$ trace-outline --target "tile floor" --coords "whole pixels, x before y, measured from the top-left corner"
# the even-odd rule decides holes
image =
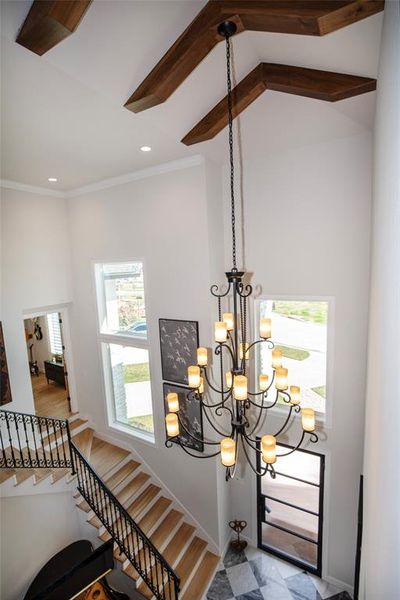
[[[328,583],[266,553],[248,546],[243,552],[236,553],[229,548],[218,570],[207,594],[207,600],[351,600],[349,595]]]

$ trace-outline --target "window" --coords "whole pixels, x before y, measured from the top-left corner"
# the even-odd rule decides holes
[[[327,382],[327,342],[328,320],[328,301],[264,299],[258,300],[259,318],[267,317],[272,318],[272,338],[276,347],[282,351],[284,365],[289,371],[289,384],[301,386],[301,403],[303,407],[309,407],[321,414],[326,414]],[[260,344],[257,367],[260,372],[270,372],[271,352],[264,344]]]
[[[287,456],[282,457],[276,465],[276,478],[272,479],[269,475],[258,477],[258,546],[317,575],[321,575],[324,477],[324,456],[310,451],[298,450]],[[277,446],[280,455],[291,451],[291,447],[281,444]]]
[[[133,432],[140,433],[154,440],[154,430],[151,387],[149,350],[146,315],[144,286],[143,263],[139,261],[131,262],[105,263],[95,265],[96,285],[99,320],[99,339],[102,349],[103,363],[109,418],[112,423],[128,427]]]
[[[47,319],[47,324],[48,330],[50,351],[52,355],[63,355],[63,350],[62,337],[59,313],[51,313],[46,315]]]

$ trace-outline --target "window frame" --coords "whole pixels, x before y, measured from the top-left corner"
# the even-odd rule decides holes
[[[108,426],[115,430],[129,435],[148,443],[152,446],[156,445],[156,429],[154,405],[154,394],[152,378],[152,354],[150,346],[149,307],[146,279],[146,266],[144,258],[127,258],[129,259],[95,260],[91,261],[94,277],[94,291],[96,306],[96,334],[103,377],[103,387],[105,399]],[[151,401],[153,420],[153,432],[151,433],[121,422],[117,420],[116,415],[114,392],[110,360],[110,344],[147,350],[149,359]],[[143,283],[146,316],[147,332],[146,338],[120,332],[107,333],[102,331],[101,324],[101,319],[105,312],[105,292],[104,279],[100,267],[105,264],[109,265],[123,263],[142,263]]]
[[[285,294],[263,294],[254,299],[254,339],[259,339],[260,302],[271,300],[321,302],[326,302],[328,306],[327,329],[326,362],[326,388],[325,409],[325,413],[315,412],[316,423],[323,425],[324,429],[330,430],[332,426],[332,408],[334,393],[334,330],[335,308],[335,298],[331,296],[290,295]],[[287,407],[278,404],[271,409],[271,413],[281,417],[287,414]],[[257,357],[254,363],[253,375],[256,382],[260,371],[259,354],[257,352]],[[272,322],[272,335],[271,340],[274,341],[274,331]]]

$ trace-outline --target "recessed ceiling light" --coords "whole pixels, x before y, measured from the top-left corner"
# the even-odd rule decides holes
[[[153,149],[149,146],[145,146],[147,145],[140,147],[140,150],[143,152],[149,152]]]
[[[57,182],[58,180],[57,178],[53,177],[49,177],[48,180],[50,182]]]

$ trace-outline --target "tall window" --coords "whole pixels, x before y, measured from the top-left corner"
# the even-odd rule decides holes
[[[47,320],[47,325],[49,337],[49,341],[50,351],[52,355],[62,355],[63,353],[62,336],[61,332],[60,317],[58,312],[54,313],[46,314]]]
[[[103,364],[110,421],[130,428],[134,432],[140,432],[152,436],[154,432],[147,329],[143,266],[141,261],[105,263],[95,265],[99,323],[99,337],[102,348]]]
[[[327,344],[328,322],[328,301],[261,299],[258,303],[259,317],[267,317],[272,318],[273,331],[272,336],[275,346],[282,351],[284,365],[289,371],[290,385],[297,385],[301,387],[301,403],[303,407],[310,407],[323,416],[326,412],[327,384]],[[271,351],[263,344],[259,344],[258,371],[269,373],[271,361]]]

